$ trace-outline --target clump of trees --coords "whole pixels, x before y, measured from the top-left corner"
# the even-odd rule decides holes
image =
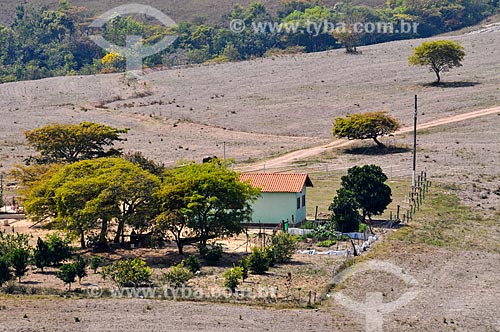
[[[462,61],[465,56],[465,52],[463,46],[456,42],[447,40],[439,40],[426,42],[415,48],[413,55],[409,57],[409,65],[429,66],[430,71],[435,72],[436,78],[435,84],[439,84],[441,81],[441,73],[446,72],[453,68],[462,66]]]
[[[341,178],[341,188],[337,190],[337,194],[329,208],[332,213],[331,220],[336,229],[342,232],[349,232],[358,231],[360,221],[365,222],[367,216],[371,226],[371,216],[382,214],[392,201],[392,193],[391,189],[386,183],[387,177],[379,166],[375,165],[367,165],[363,166],[356,166],[349,169],[347,174]]]
[[[385,148],[385,146],[378,138],[395,132],[401,127],[398,121],[384,112],[369,112],[367,113],[362,113],[350,115],[343,117],[335,118],[332,131],[334,136],[341,138],[348,138],[349,140],[360,139],[373,139],[376,144],[381,148]]]

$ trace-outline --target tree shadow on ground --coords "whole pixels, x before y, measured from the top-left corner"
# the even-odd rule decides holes
[[[438,83],[434,82],[433,83],[429,83],[423,84],[423,86],[428,87],[448,88],[459,88],[472,87],[482,84],[479,82],[442,82]]]
[[[359,155],[382,155],[397,154],[411,152],[411,148],[403,146],[388,146],[384,148],[375,145],[373,146],[369,146],[355,147],[349,148],[344,150],[344,153],[348,154]]]

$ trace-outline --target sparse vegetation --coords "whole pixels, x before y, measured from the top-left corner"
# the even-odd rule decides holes
[[[101,274],[104,279],[110,278],[112,280],[120,287],[139,287],[151,285],[151,279],[152,273],[149,267],[147,267],[146,263],[138,258],[128,259],[115,262],[102,268]]]

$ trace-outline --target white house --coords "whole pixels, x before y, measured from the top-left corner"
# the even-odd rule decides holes
[[[306,187],[313,187],[311,180],[307,174],[290,174],[278,173],[274,174],[268,173],[243,173],[240,177],[240,181],[245,182],[249,182],[252,186],[261,190],[261,196],[254,202],[253,207],[252,223],[271,224],[276,225],[283,221],[288,221],[290,226],[306,220]]]

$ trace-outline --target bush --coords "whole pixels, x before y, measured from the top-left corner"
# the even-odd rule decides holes
[[[293,254],[297,248],[297,237],[287,233],[281,232],[272,237],[273,250],[276,262],[279,263],[285,263],[290,262]]]
[[[65,264],[60,267],[60,271],[56,272],[56,277],[63,281],[66,286],[67,283],[69,291],[71,288],[71,283],[74,283],[77,276],[77,268],[76,263],[72,263],[68,264]]]
[[[186,259],[185,264],[187,268],[191,273],[195,273],[201,270],[201,264],[199,260],[196,256],[192,255],[191,255]]]
[[[43,273],[44,267],[45,267],[51,264],[52,260],[52,252],[47,244],[39,237],[37,241],[37,245],[34,251],[33,255],[34,263],[38,269],[39,268]]]
[[[186,284],[193,276],[193,275],[188,269],[184,267],[184,262],[181,262],[180,264],[172,266],[168,272],[163,274],[162,279],[161,277],[163,283],[176,288],[180,287]]]
[[[238,267],[241,267],[242,269],[242,277],[243,281],[247,279],[248,278],[249,266],[249,262],[248,258],[243,258],[238,261]]]
[[[72,254],[72,250],[69,244],[71,242],[67,239],[63,239],[59,234],[55,233],[47,236],[46,243],[49,248],[51,252],[51,258],[50,265],[54,266],[58,266],[65,260],[71,258]]]
[[[323,241],[318,243],[317,246],[320,247],[327,247],[327,248],[332,246],[336,244],[336,240],[325,240]]]
[[[200,246],[200,255],[205,259],[207,264],[210,265],[216,265],[222,256],[223,253],[223,249],[222,244],[215,244],[211,246]]]
[[[306,221],[301,227],[301,229],[314,229],[315,227],[315,226],[314,222],[313,222],[309,220],[310,221]]]
[[[248,257],[248,262],[249,270],[254,274],[263,274],[267,271],[269,270],[269,261],[264,249],[253,247],[252,252]]]
[[[0,256],[0,287],[2,287],[3,283],[7,282],[7,281],[11,280],[12,276],[8,260],[4,257]]]
[[[239,280],[243,278],[243,268],[241,267],[235,267],[227,269],[222,275],[225,279],[224,284],[225,287],[230,288],[233,293],[237,287],[240,283],[240,281]]]
[[[361,233],[365,233],[367,228],[367,225],[365,224],[360,224],[359,227],[359,232]]]
[[[76,275],[78,278],[79,283],[81,284],[81,279],[87,276],[86,269],[87,264],[87,260],[83,257],[82,256],[78,256],[76,261],[75,263]]]
[[[15,248],[10,254],[10,264],[11,262],[13,269],[14,267],[14,273],[17,278],[18,278],[19,282],[21,282],[21,277],[25,275],[25,274],[28,270],[28,266],[30,258],[30,251],[29,249],[21,248]]]
[[[270,267],[274,267],[277,261],[276,255],[275,248],[272,244],[271,246],[266,246],[264,249],[264,254],[266,259],[267,259],[269,266]]]
[[[100,267],[103,262],[103,258],[102,258],[99,256],[92,256],[90,262],[90,266],[91,268],[94,272],[94,274],[97,273],[97,269]]]
[[[109,277],[120,287],[136,287],[147,286],[151,284],[151,279],[152,272],[145,262],[137,258],[132,259],[121,260],[103,268],[101,272],[103,279]]]

